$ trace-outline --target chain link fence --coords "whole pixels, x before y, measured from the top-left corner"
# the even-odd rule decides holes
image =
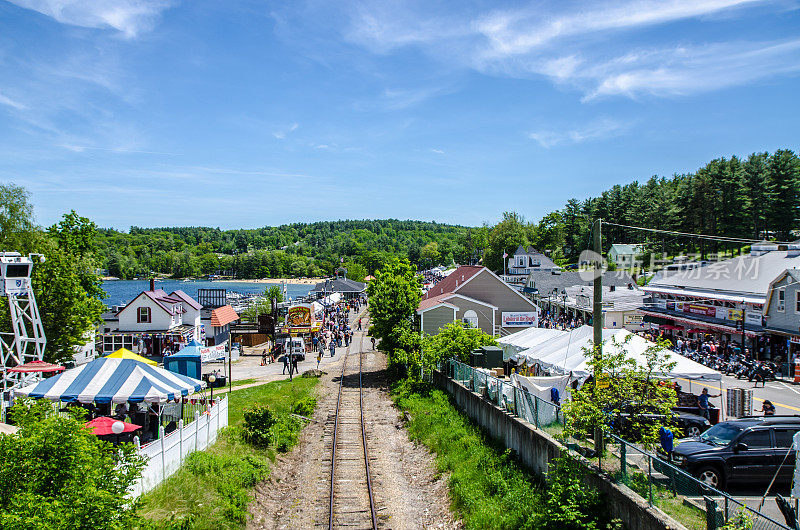
[[[527,421],[534,426],[560,439],[569,448],[594,459],[612,482],[629,487],[649,504],[658,508],[691,529],[714,529],[793,530],[783,522],[757,511],[729,495],[706,484],[659,456],[612,434],[607,437],[602,452],[595,451],[593,441],[567,438],[563,430],[565,419],[561,407],[482,370],[451,359],[444,366],[449,377],[463,386],[483,396],[499,407]]]

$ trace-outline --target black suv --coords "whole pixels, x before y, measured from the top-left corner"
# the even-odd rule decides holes
[[[780,466],[776,481],[785,482],[792,480],[795,463],[795,451],[791,451],[793,437],[800,429],[800,416],[767,416],[763,417],[747,417],[718,423],[699,436],[676,441],[671,461],[710,486],[720,489],[729,483],[739,482],[758,483],[769,483]]]
[[[711,427],[711,423],[705,418],[695,414],[673,409],[669,414],[661,414],[640,406],[629,404],[622,407],[617,415],[617,419],[613,424],[618,433],[624,438],[631,438],[636,439],[637,434],[631,418],[635,418],[638,422],[657,425],[662,425],[673,429],[677,427],[684,436],[691,437],[698,436]],[[676,437],[680,435],[676,432]]]

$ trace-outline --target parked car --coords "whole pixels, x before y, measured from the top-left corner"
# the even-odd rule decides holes
[[[747,417],[718,423],[697,437],[686,438],[676,441],[671,457],[673,464],[685,470],[710,486],[720,489],[731,483],[741,482],[765,484],[769,483],[777,472],[777,481],[784,482],[791,481],[795,465],[795,451],[791,450],[793,437],[800,429],[800,416],[766,416],[762,417]]]
[[[673,408],[670,414],[661,414],[629,405],[622,408],[615,422],[615,428],[623,438],[636,440],[635,426],[631,420],[632,417],[636,418],[640,424],[654,424],[680,431],[675,433],[678,437],[689,437],[698,436],[711,427],[710,421],[701,416]]]
[[[298,360],[303,361],[305,360],[306,354],[305,344],[303,339],[298,337],[286,338],[284,344],[284,352],[288,355],[295,356]]]

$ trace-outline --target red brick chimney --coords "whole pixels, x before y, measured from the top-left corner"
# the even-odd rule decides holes
[[[154,278],[150,278],[150,290],[151,292],[155,290],[155,282]]]

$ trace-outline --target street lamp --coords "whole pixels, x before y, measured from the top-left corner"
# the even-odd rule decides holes
[[[208,376],[208,381],[211,394],[211,399],[212,405],[213,407],[213,385],[216,381],[216,377],[213,373]]]
[[[116,421],[112,423],[111,428],[113,434],[117,435],[121,434],[124,430],[124,423],[121,421]]]

